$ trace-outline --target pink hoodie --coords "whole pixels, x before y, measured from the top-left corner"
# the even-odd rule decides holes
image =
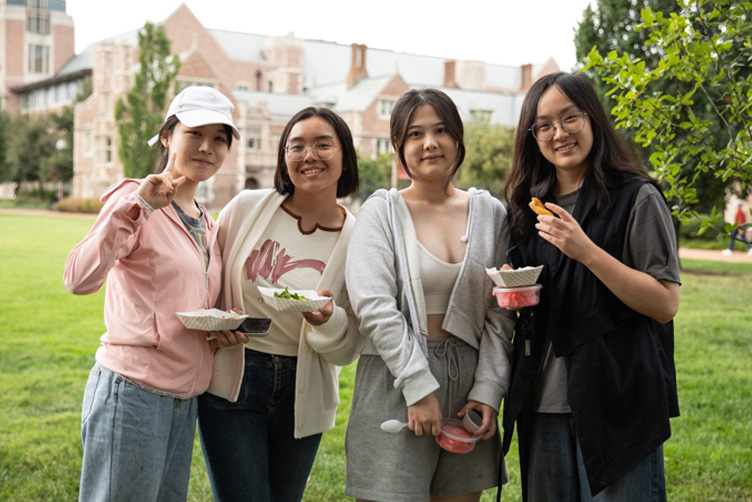
[[[107,279],[104,309],[106,332],[100,339],[102,343],[96,354],[96,360],[104,367],[150,389],[187,398],[203,393],[211,380],[214,351],[206,340],[207,332],[186,329],[174,313],[213,307],[219,295],[221,277],[221,257],[216,237],[216,224],[203,207],[206,225],[207,248],[210,252],[210,268],[205,271],[204,258],[196,243],[187,231],[174,208],[170,206],[150,213],[135,195],[141,181],[126,179],[111,187],[101,198],[105,204],[96,221],[86,236],[71,252],[66,262],[63,282],[73,294],[88,294],[98,291]],[[135,204],[141,208],[139,219],[131,220],[126,214]]]

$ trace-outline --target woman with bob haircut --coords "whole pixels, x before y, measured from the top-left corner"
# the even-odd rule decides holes
[[[283,502],[301,500],[323,431],[333,428],[337,409],[339,368],[356,360],[363,342],[350,306],[344,278],[345,255],[355,219],[336,199],[357,191],[359,184],[357,158],[350,131],[343,119],[327,108],[304,108],[289,120],[280,138],[274,189],[243,190],[219,213],[219,244],[224,261],[222,294],[217,305],[226,310],[234,309],[250,316],[273,319],[268,337],[255,338],[236,333],[242,344],[218,350],[211,385],[199,402],[199,422],[201,438],[214,497],[218,501],[246,500]],[[278,312],[262,301],[258,286],[302,290],[317,290],[318,294],[333,299],[315,312]]]
[[[511,385],[504,407],[504,453],[508,450],[516,421],[519,441],[523,499],[533,501],[666,501],[662,445],[670,436],[669,418],[679,415],[673,356],[673,318],[678,309],[680,280],[676,244],[670,212],[659,188],[636,161],[613,128],[588,78],[581,74],[556,73],[540,77],[526,94],[517,130],[513,165],[504,188],[509,205],[512,250],[509,254],[513,267],[545,265],[538,281],[542,286],[540,304],[520,310],[515,335]],[[541,199],[553,215],[537,215],[527,206],[533,196]]]
[[[396,155],[411,178],[410,186],[402,190],[378,190],[362,205],[348,251],[346,274],[351,301],[367,341],[358,364],[347,436],[347,495],[360,500],[397,501],[435,500],[450,501],[478,501],[483,490],[500,484],[500,441],[497,432],[497,414],[508,384],[513,314],[498,307],[492,296],[492,283],[485,269],[503,265],[507,244],[506,214],[502,204],[485,190],[459,190],[452,181],[464,158],[463,126],[457,107],[445,93],[435,89],[409,90],[398,99],[391,114],[391,138]],[[436,440],[445,419],[459,419],[472,410],[480,416],[481,426],[474,434],[480,441],[464,456],[441,448]],[[408,423],[409,431],[392,434],[382,431],[380,425],[391,418]]]
[[[84,391],[81,431],[83,450],[79,500],[88,502],[121,500],[156,501],[187,500],[198,405],[196,397],[208,388],[215,349],[224,341],[208,341],[209,333],[186,328],[175,313],[213,307],[219,294],[222,268],[215,223],[208,211],[194,200],[200,183],[211,178],[221,167],[238,132],[232,120],[232,101],[211,87],[191,86],[179,93],[171,103],[160,131],[148,144],[160,143],[156,173],[141,179],[125,179],[110,187],[102,197],[103,207],[88,234],[69,254],[64,271],[65,286],[75,294],[92,294],[107,282],[104,309],[105,331]]]

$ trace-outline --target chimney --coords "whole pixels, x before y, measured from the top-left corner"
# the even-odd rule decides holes
[[[360,79],[368,76],[366,65],[366,45],[352,43],[351,46],[351,67],[347,76],[347,84],[348,88],[353,86]]]
[[[446,60],[444,63],[445,72],[444,73],[444,87],[454,88],[458,88],[455,77],[456,67],[456,61],[452,60]]]
[[[520,89],[523,91],[527,91],[532,84],[532,64],[525,64],[521,66],[521,82]]]

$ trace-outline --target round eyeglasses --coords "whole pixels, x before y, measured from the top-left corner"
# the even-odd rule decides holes
[[[582,130],[585,124],[586,112],[571,114],[562,117],[560,121],[544,122],[535,123],[529,130],[537,141],[549,141],[553,139],[556,129],[555,124],[559,123],[562,129],[568,133],[573,134]]]
[[[287,145],[285,149],[288,159],[292,161],[301,161],[306,157],[309,147],[317,160],[326,160],[331,159],[334,153],[334,149],[338,147],[329,141],[319,141],[311,145],[300,142],[294,142]]]

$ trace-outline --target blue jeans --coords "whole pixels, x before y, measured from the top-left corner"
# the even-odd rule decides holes
[[[301,500],[320,443],[321,433],[299,439],[294,439],[294,418],[295,384],[297,358],[267,354],[245,348],[245,371],[237,402],[233,403],[208,393],[199,396],[199,423],[200,435],[208,472],[215,500],[230,502],[252,500],[256,502],[281,502]]]
[[[187,400],[162,394],[143,388],[95,363],[86,384],[82,410],[82,428],[83,458],[79,496],[81,502],[127,500],[143,502],[158,501],[185,501],[187,497],[197,413],[197,399],[193,398]]]
[[[744,242],[747,248],[748,249],[752,248],[752,244],[747,240],[746,235],[746,231],[741,231],[738,228],[731,232],[730,237],[729,250],[733,251],[737,240],[737,236],[743,242]]]
[[[528,431],[530,445],[528,464],[527,491],[529,502],[666,502],[666,496],[662,446],[654,451],[620,479],[592,497],[587,477],[582,455],[571,421],[571,414],[533,413]]]

